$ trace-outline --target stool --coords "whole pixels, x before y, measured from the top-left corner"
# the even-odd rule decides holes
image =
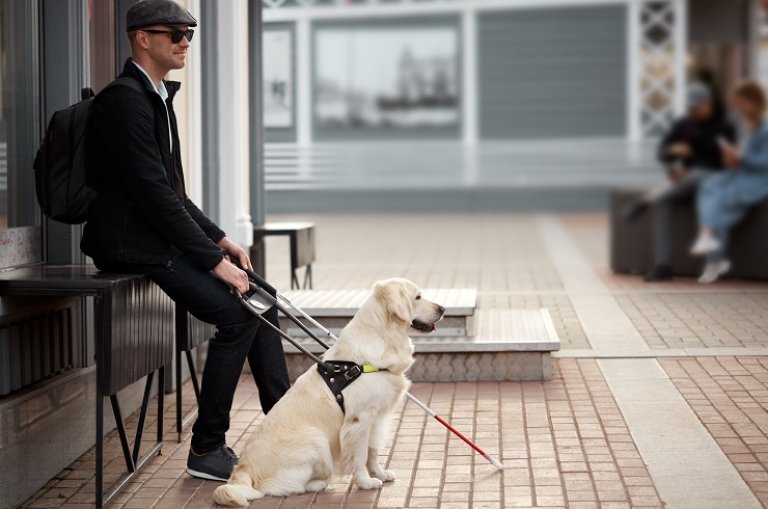
[[[288,235],[290,239],[291,289],[301,289],[296,272],[298,268],[306,266],[303,284],[304,289],[312,289],[312,264],[315,259],[315,230],[314,223],[306,222],[273,222],[254,226],[254,245],[258,245],[266,236]]]

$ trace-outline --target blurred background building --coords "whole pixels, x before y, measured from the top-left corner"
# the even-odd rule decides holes
[[[655,141],[675,115],[683,112],[686,82],[706,72],[720,91],[728,91],[738,79],[758,71],[759,64],[758,3],[747,0],[592,1],[572,0],[374,0],[366,1],[300,0],[264,0],[266,186],[269,210],[286,212],[369,208],[488,209],[600,207],[606,199],[602,190],[616,185],[649,183],[659,172],[653,172]]]

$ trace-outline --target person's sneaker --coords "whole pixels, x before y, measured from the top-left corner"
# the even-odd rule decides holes
[[[647,282],[661,282],[668,281],[672,280],[672,272],[670,267],[666,265],[657,265],[644,276],[644,280]]]
[[[226,482],[229,478],[235,465],[237,465],[239,459],[232,449],[225,445],[221,445],[220,447],[206,453],[200,454],[195,453],[190,446],[186,471],[190,476],[206,479]]]
[[[690,250],[690,254],[698,256],[709,254],[719,249],[720,245],[719,241],[712,235],[702,235],[700,234]]]
[[[704,271],[698,279],[699,283],[707,284],[715,282],[720,276],[730,271],[731,265],[729,260],[722,260],[720,261],[707,263]]]
[[[642,216],[649,207],[649,203],[645,200],[638,200],[626,208],[623,212],[623,217],[625,221],[630,223],[634,222]]]

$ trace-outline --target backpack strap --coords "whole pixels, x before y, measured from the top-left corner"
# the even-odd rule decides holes
[[[108,84],[102,91],[115,86],[121,86],[126,87],[138,92],[144,92],[145,90],[143,86],[136,79],[126,76],[121,76],[123,77],[118,77]]]

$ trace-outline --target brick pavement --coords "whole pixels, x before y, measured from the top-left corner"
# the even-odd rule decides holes
[[[755,347],[768,345],[768,292],[749,292],[727,293],[707,291],[694,293],[633,293],[615,296],[617,300],[649,346],[653,348],[698,347]]]
[[[277,220],[313,220],[317,228],[317,261],[313,266],[316,289],[352,289],[369,288],[376,280],[396,276],[408,277],[422,287],[441,288],[471,287],[478,289],[478,306],[487,309],[535,308],[546,307],[549,311],[564,348],[588,348],[589,344],[536,227],[535,216],[516,214],[423,214],[415,215],[381,214],[352,216],[331,214],[308,217],[294,216],[271,218]],[[289,288],[288,243],[284,238],[269,237],[267,241],[267,276],[271,283],[279,288]]]
[[[548,507],[575,508],[662,507],[661,497],[632,437],[643,430],[629,429],[596,362],[591,359],[556,358],[553,378],[550,382],[501,383],[416,384],[413,391],[503,461],[507,468],[500,474],[412,405],[406,405],[395,421],[393,439],[384,455],[400,479],[377,492],[361,492],[350,486],[349,479],[340,479],[327,493],[254,502],[252,508],[387,508]],[[355,289],[368,287],[377,279],[401,274],[426,287],[474,287],[479,289],[479,306],[484,309],[548,308],[565,349],[580,349],[589,355],[590,341],[573,302],[579,303],[564,285],[536,226],[535,216],[508,214],[445,215],[390,215],[348,216],[325,215],[308,218],[318,223],[318,260],[315,266],[316,289]],[[560,215],[560,223],[606,288],[600,291],[620,305],[616,308],[654,351],[684,347],[768,347],[768,293],[764,284],[728,281],[705,287],[685,278],[670,284],[647,285],[635,276],[615,276],[608,272],[606,219],[598,215]],[[765,406],[768,402],[768,357],[659,358],[680,393],[753,493],[768,507],[768,420]],[[211,493],[217,484],[189,478],[183,472],[189,439],[188,430],[181,445],[174,442],[172,401],[167,402],[165,455],[155,458],[141,475],[120,494],[112,507],[211,507]],[[93,497],[92,450],[37,493],[24,507],[88,507]],[[238,390],[228,441],[239,451],[243,440],[262,416],[251,378],[244,378]],[[268,277],[279,288],[289,288],[286,239],[269,238]],[[122,461],[117,440],[112,434],[107,442],[108,477],[115,478]],[[129,418],[129,427],[135,426],[136,415]],[[192,390],[185,390],[187,407]],[[156,421],[150,414],[148,428]]]
[[[269,220],[311,220],[316,223],[317,261],[314,265],[315,287],[319,289],[357,289],[370,287],[376,280],[396,275],[411,278],[421,286],[450,288],[473,287],[481,291],[541,291],[562,290],[562,284],[551,262],[536,227],[534,216],[511,214],[380,214],[332,215],[310,216],[280,216]],[[267,275],[270,282],[281,288],[289,288],[288,245],[286,238],[267,238]]]
[[[737,470],[764,506],[768,506],[768,357],[712,357],[708,358],[667,358],[659,361],[686,400]]]
[[[351,486],[349,477],[339,480],[325,493],[253,502],[252,508],[415,508],[459,509],[468,507],[494,509],[508,507],[613,508],[662,506],[646,469],[595,361],[588,359],[558,359],[554,378],[550,382],[503,383],[415,384],[412,392],[504,463],[505,471],[499,472],[411,403],[400,408],[388,446],[382,453],[388,468],[395,471],[399,479],[378,491],[361,491]],[[193,479],[182,473],[190,439],[187,431],[181,444],[176,444],[172,430],[173,404],[166,406],[167,440],[162,454],[151,461],[135,482],[131,482],[109,507],[138,508],[188,508],[213,507],[211,493],[218,483]],[[23,506],[28,509],[59,507],[85,507],[93,498],[92,451],[63,472]],[[261,417],[255,388],[250,378],[244,377],[238,389],[228,441],[238,450]],[[119,446],[111,432],[106,451],[112,459],[110,473],[119,465]],[[135,416],[127,423],[135,427]]]

